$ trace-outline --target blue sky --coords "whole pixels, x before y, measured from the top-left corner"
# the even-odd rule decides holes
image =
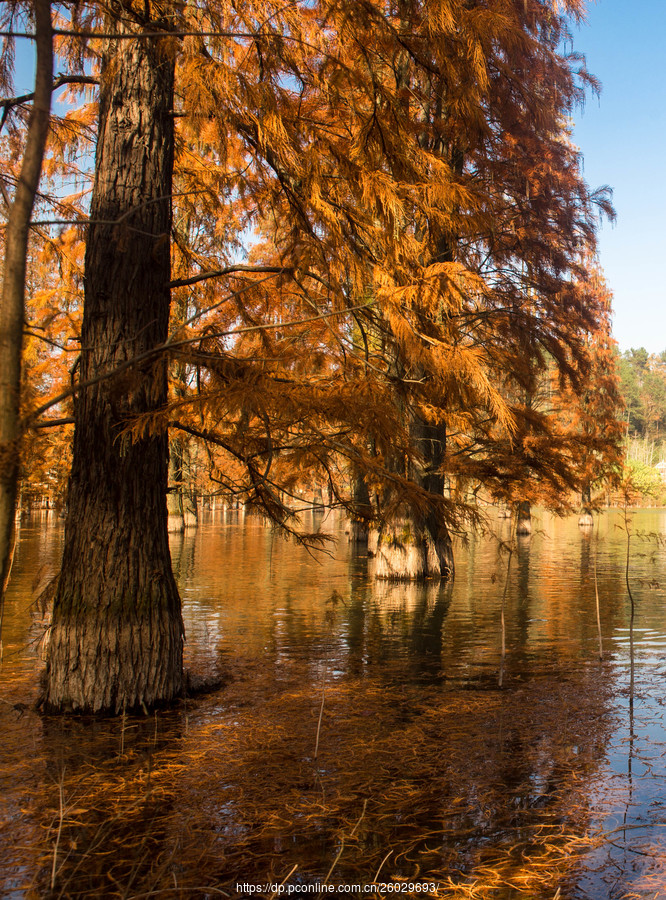
[[[609,184],[613,189],[617,220],[615,226],[604,223],[600,236],[600,259],[608,282],[614,293],[614,334],[622,349],[643,346],[651,353],[666,350],[666,280],[664,270],[666,259],[666,73],[663,64],[663,44],[666,31],[666,3],[661,0],[645,0],[637,5],[624,0],[599,0],[590,5],[587,24],[574,33],[574,47],[585,54],[589,70],[602,81],[601,100],[590,97],[583,112],[574,112],[575,129],[573,139],[584,154],[586,180],[593,187]]]

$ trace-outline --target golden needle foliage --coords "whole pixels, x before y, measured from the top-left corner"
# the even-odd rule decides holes
[[[124,0],[117,13],[146,32],[172,32],[162,50],[175,56],[177,142],[174,175],[172,250],[173,329],[165,351],[173,362],[173,403],[163,411],[126,424],[135,435],[167,426],[209,446],[211,473],[219,490],[243,493],[286,524],[290,494],[307,479],[328,481],[336,503],[349,504],[348,472],[361,473],[374,493],[414,508],[435,504],[449,525],[460,524],[465,489],[483,487],[494,497],[510,498],[536,483],[540,500],[556,505],[585,479],[576,462],[583,435],[600,461],[617,446],[617,429],[564,428],[556,409],[541,415],[522,400],[553,375],[573,406],[583,404],[591,376],[613,379],[610,359],[598,376],[593,348],[608,331],[608,309],[591,267],[598,213],[612,214],[606,191],[592,192],[583,181],[579,155],[568,139],[567,115],[595,82],[578,56],[563,53],[569,22],[585,14],[581,0],[561,4],[532,0],[334,3],[183,4]],[[51,200],[58,219],[85,218],[94,111],[84,94],[91,85],[68,85],[71,108],[53,122],[48,172],[59,195]],[[94,81],[103,30],[101,5],[90,2],[59,10],[58,51],[76,80]],[[444,452],[438,470],[452,488],[447,499],[432,496],[412,474],[429,463],[410,426],[416,419],[438,428]],[[45,226],[42,238],[64,260],[70,251],[72,230]],[[67,299],[81,289],[72,272],[60,273]],[[132,218],[117,224],[118,240],[132,240]],[[131,390],[132,370],[118,375],[118,391]],[[16,133],[24,105],[17,104],[8,116]],[[37,279],[48,282],[43,257]],[[74,181],[68,196],[58,186]],[[62,308],[61,293],[49,302]],[[613,421],[612,402],[603,415]]]

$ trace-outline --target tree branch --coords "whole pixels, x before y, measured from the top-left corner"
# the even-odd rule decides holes
[[[174,341],[170,338],[162,344],[146,351],[120,364],[109,372],[105,372],[84,382],[79,383],[64,391],[40,406],[26,417],[26,424],[32,425],[33,421],[55,405],[87,388],[114,377],[138,364],[157,357],[162,353],[166,352],[211,338],[226,337],[255,331],[283,329],[298,325],[303,325],[335,316],[345,315],[363,309],[374,306],[374,301],[340,310],[334,310],[307,318],[279,323],[270,323],[243,327],[226,331],[216,332],[178,341]]]
[[[35,220],[30,223],[31,227],[39,226],[62,225],[82,226],[93,225],[113,226],[121,224],[137,212],[152,204],[158,203],[175,197],[186,196],[203,193],[208,193],[208,189],[203,188],[186,191],[175,192],[148,200],[132,207],[115,219],[106,220],[104,219],[94,219],[52,220]],[[147,234],[131,226],[126,226],[136,232]],[[158,238],[161,235],[153,235]]]
[[[173,280],[167,286],[171,289],[192,285],[202,281],[237,273],[264,274],[280,274],[293,272],[293,267],[273,266],[260,266],[234,265],[225,268],[203,272],[191,277]]]
[[[79,75],[59,75],[53,82],[51,89],[51,93],[63,86],[73,84],[98,84],[99,82],[97,78],[93,76]],[[8,115],[12,108],[34,100],[35,96],[35,91],[17,97],[0,100],[0,107],[3,111],[0,120],[0,131],[4,125]]]
[[[59,29],[52,33],[57,37],[72,37],[87,40],[97,39],[114,41],[127,40],[164,38],[205,37],[219,37],[224,38],[253,40],[260,38],[268,39],[272,38],[281,41],[291,41],[320,52],[322,48],[318,47],[292,35],[274,32],[194,31],[145,31],[133,33],[82,31]],[[0,31],[0,37],[9,39],[22,38],[32,40],[36,40],[36,35],[30,32]]]
[[[75,419],[72,417],[66,417],[68,418],[48,419],[33,423],[32,428],[46,428],[60,426],[70,424],[75,424]]]

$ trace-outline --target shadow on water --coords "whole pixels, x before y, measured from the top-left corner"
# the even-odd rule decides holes
[[[510,898],[638,896],[648,882],[654,896],[655,872],[623,863],[621,853],[652,862],[660,846],[657,826],[648,831],[649,847],[633,826],[661,813],[656,798],[664,762],[647,751],[650,741],[665,739],[651,677],[664,637],[663,611],[654,597],[641,608],[642,645],[630,624],[622,588],[623,565],[609,529],[600,537],[598,570],[606,660],[598,662],[591,539],[566,523],[549,520],[529,541],[517,542],[505,594],[506,656],[502,688],[498,683],[501,650],[500,611],[507,567],[494,539],[475,537],[458,551],[456,583],[392,584],[369,581],[366,564],[341,542],[335,555],[310,556],[257,521],[224,515],[173,540],[172,553],[183,596],[189,665],[205,672],[224,669],[225,688],[153,716],[104,722],[46,719],[14,706],[13,696],[29,697],[39,665],[24,648],[31,574],[53,532],[37,528],[25,533],[9,616],[11,654],[0,672],[0,719],[5,767],[0,771],[0,892],[9,897],[236,897],[241,883],[307,885],[403,881],[434,885],[436,897]],[[606,889],[612,872],[619,888]]]

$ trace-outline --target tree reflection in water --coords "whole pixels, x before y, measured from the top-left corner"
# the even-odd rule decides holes
[[[598,580],[609,659],[599,666],[590,542],[556,523],[516,548],[506,598],[506,660],[502,690],[496,684],[502,643],[497,626],[506,573],[506,556],[498,562],[495,543],[478,539],[459,551],[456,584],[374,584],[367,579],[363,563],[344,554],[315,563],[291,545],[276,544],[263,526],[253,523],[231,528],[205,526],[179,556],[191,655],[224,670],[225,687],[156,716],[103,723],[45,720],[0,703],[6,765],[0,779],[5,829],[0,835],[0,876],[4,890],[17,896],[192,897],[235,895],[237,881],[280,883],[294,867],[288,884],[312,884],[330,875],[331,883],[368,883],[373,879],[436,882],[439,897],[566,897],[601,896],[608,873],[625,852],[648,797],[655,822],[659,810],[645,770],[635,771],[635,759],[645,760],[648,712],[634,710],[634,632],[623,607],[622,566],[607,534],[599,546]],[[629,624],[629,732],[617,725],[617,694],[623,671],[609,657],[624,654],[614,635]],[[2,667],[0,696],[7,697],[10,685],[27,684],[34,670]],[[630,864],[622,863],[617,898],[636,888]],[[656,861],[660,841],[654,830],[635,850]],[[630,793],[614,758],[634,760]],[[654,867],[642,871],[646,885],[656,879]],[[22,640],[20,620],[15,619],[15,646]]]

